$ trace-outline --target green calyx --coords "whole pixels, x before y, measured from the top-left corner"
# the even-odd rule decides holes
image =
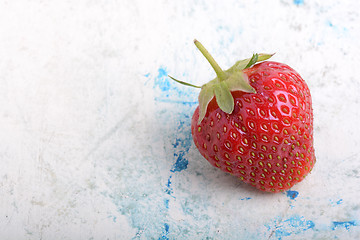
[[[266,60],[273,56],[273,54],[254,54],[251,58],[243,60],[237,61],[232,67],[225,71],[224,72],[210,54],[200,42],[195,39],[194,42],[196,46],[208,61],[216,73],[217,77],[200,87],[176,79],[170,76],[169,77],[175,81],[184,85],[198,88],[202,88],[199,95],[199,116],[198,123],[200,124],[204,117],[205,117],[208,105],[213,98],[216,97],[216,102],[221,110],[229,114],[233,113],[234,107],[234,100],[231,93],[233,91],[241,91],[251,93],[256,93],[255,89],[250,85],[247,76],[243,71],[244,69],[252,67],[255,63]]]

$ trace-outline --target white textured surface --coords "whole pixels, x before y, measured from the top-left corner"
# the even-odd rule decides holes
[[[360,239],[360,146],[359,109],[360,91],[358,59],[360,54],[359,1],[348,0],[340,1],[331,0],[219,1],[23,1],[0,1],[0,239],[311,239]],[[192,43],[193,38],[199,39],[225,69],[239,59],[249,57],[254,52],[276,52],[274,60],[286,63],[298,71],[307,82],[312,93],[315,122],[315,146],[317,162],[312,174],[289,192],[278,194],[264,194],[244,185],[236,179],[211,167],[195,148],[190,135],[190,120],[197,103],[198,91],[172,83],[165,77],[168,73],[195,84],[203,84],[215,75]]]

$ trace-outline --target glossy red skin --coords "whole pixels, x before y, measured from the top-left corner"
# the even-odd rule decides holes
[[[201,154],[214,166],[237,177],[263,191],[276,192],[287,190],[300,181],[311,171],[316,161],[313,146],[313,117],[311,96],[307,85],[297,72],[285,64],[267,61],[258,64],[244,71],[248,76],[251,86],[256,89],[256,93],[246,93],[238,91],[232,92],[235,102],[235,107],[232,113],[228,114],[220,110],[214,97],[209,104],[206,115],[202,122],[198,125],[199,107],[194,111],[191,128],[194,141]]]

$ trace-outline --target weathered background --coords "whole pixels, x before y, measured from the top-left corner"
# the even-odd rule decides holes
[[[359,61],[360,51],[360,2],[353,0],[289,0],[159,1],[132,0],[110,1],[25,1],[0,1],[0,239],[262,239],[360,239],[360,127],[359,123],[360,77]],[[255,52],[276,52],[273,60],[286,63],[298,71],[307,82],[313,95],[315,142],[317,162],[313,171],[304,181],[285,193],[265,194],[214,168],[200,156],[193,143],[190,132],[190,120],[197,103],[198,90],[178,85],[167,78],[168,74],[199,85],[215,77],[212,69],[193,44],[193,38],[200,39],[224,69],[230,67],[236,60],[249,57]]]

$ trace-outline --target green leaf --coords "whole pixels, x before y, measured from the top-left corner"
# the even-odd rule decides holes
[[[242,71],[238,71],[236,72],[235,72],[225,81],[230,91],[241,91],[251,93],[256,93],[256,91],[249,83],[247,75]]]
[[[226,71],[226,72],[231,73],[235,71],[241,71],[245,69],[245,68],[249,68],[250,65],[250,67],[253,65],[258,62],[264,61],[272,57],[275,54],[269,54],[259,53],[261,54],[255,54],[250,58],[242,60],[237,61],[232,67],[227,70]],[[255,57],[255,55],[257,55],[257,58],[255,62],[251,63],[252,59],[253,61]]]
[[[249,68],[255,64],[258,60],[258,54],[253,54],[252,58],[250,59],[248,63],[245,67],[244,69]]]
[[[271,54],[267,54],[262,53],[258,54],[258,58],[257,62],[263,61],[267,60],[272,57],[275,53]]]
[[[241,71],[246,68],[244,67],[249,63],[250,59],[243,59],[245,60],[240,60],[235,63],[232,67],[225,71],[231,73],[235,71]]]
[[[225,112],[229,114],[231,114],[234,108],[234,100],[230,91],[227,85],[224,81],[223,81],[218,84],[214,86],[214,91],[216,98],[217,103],[220,109]]]
[[[208,105],[210,102],[214,97],[214,92],[213,83],[212,85],[210,81],[208,84],[203,85],[203,86],[199,94],[198,101],[199,99],[199,115],[198,124],[200,124],[206,114]]]

